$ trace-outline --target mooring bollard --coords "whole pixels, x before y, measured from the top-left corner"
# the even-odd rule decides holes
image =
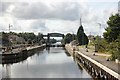
[[[73,46],[73,58],[75,61],[75,46]]]

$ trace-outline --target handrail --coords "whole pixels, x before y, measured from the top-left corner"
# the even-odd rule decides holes
[[[116,78],[119,78],[120,76],[118,73],[112,70],[105,66],[93,59],[87,56],[80,52],[76,51],[75,52],[79,54],[85,58],[93,63],[98,66],[102,69],[106,71],[108,73],[112,75]]]

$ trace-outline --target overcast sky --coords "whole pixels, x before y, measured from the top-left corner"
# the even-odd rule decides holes
[[[11,26],[11,31],[16,32],[33,32],[37,34],[39,32],[46,34],[46,33],[50,32],[69,33],[76,33],[78,28],[80,24],[80,16],[82,19],[82,24],[84,28],[86,34],[89,35],[90,33],[94,35],[100,35],[100,31],[101,33],[101,34],[105,31],[104,28],[107,27],[106,22],[110,16],[111,15],[117,13],[118,9],[118,1],[120,0],[1,0],[0,5],[0,31],[8,31],[8,25],[10,24],[14,26],[12,28]],[[99,24],[97,23],[101,23],[101,30]]]

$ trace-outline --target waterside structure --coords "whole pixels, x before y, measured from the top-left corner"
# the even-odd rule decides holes
[[[28,57],[33,55],[35,51],[45,48],[46,46],[44,43],[43,45],[37,46],[33,46],[25,48],[21,50],[17,49],[13,49],[12,52],[5,52],[1,54],[0,55],[0,60],[1,58],[0,63],[3,64],[8,64],[9,63],[10,64],[19,62],[24,60],[28,58]]]
[[[118,64],[112,61],[106,61],[105,58],[98,56],[93,55],[93,53],[87,52],[85,50],[79,49],[78,50],[77,46],[73,46],[69,44],[66,44],[65,48],[70,55],[71,55],[78,65],[83,67],[87,70],[90,75],[91,73],[91,77],[92,75],[94,79],[95,77],[95,80],[120,80],[120,68],[119,70],[120,65],[118,62]]]

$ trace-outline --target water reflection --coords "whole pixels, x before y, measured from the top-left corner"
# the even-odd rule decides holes
[[[2,65],[1,68],[2,71],[0,72],[2,73],[0,77],[1,78],[11,78],[11,65],[9,64],[5,64],[7,65]]]
[[[48,50],[44,49],[45,50],[41,51],[30,57],[26,60],[22,62],[16,63],[12,65],[4,65],[2,68],[2,75],[3,77],[20,78],[91,78],[91,77],[84,69],[82,70],[79,69],[77,65],[78,64],[75,64],[72,58],[73,57],[67,57],[67,55],[66,55],[64,50],[62,49],[64,48],[59,48],[55,47],[57,48],[50,48],[49,53]]]
[[[0,65],[0,80],[2,77],[2,65]]]

